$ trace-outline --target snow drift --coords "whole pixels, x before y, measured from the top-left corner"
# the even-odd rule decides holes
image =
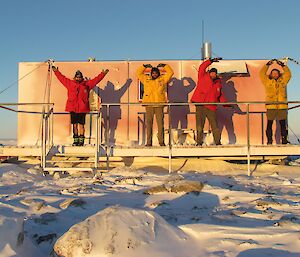
[[[196,245],[195,241],[178,228],[169,224],[160,216],[154,212],[123,207],[116,206],[105,209],[88,218],[84,221],[71,227],[62,237],[58,239],[54,246],[54,250],[57,256],[73,257],[88,256],[108,256],[137,257],[141,256],[146,257],[151,256],[162,257],[203,256],[200,247]]]

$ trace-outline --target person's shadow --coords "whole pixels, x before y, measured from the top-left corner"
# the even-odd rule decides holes
[[[102,105],[102,112],[104,130],[104,134],[105,142],[109,143],[114,145],[116,140],[115,137],[115,132],[117,128],[118,124],[118,120],[121,119],[122,114],[120,105],[111,105],[108,110],[106,105]],[[104,89],[98,88],[100,87],[95,87],[94,90],[101,100],[102,104],[116,103],[120,103],[122,97],[125,93],[129,87],[133,80],[128,79],[124,85],[120,89],[116,89],[112,82],[108,81]]]
[[[224,129],[226,129],[228,136],[228,140],[229,144],[235,144],[236,142],[236,136],[234,128],[233,120],[233,116],[235,113],[240,115],[245,114],[239,107],[237,104],[235,104],[228,108],[229,107],[224,107],[223,105],[219,105],[217,109],[217,118],[219,130],[222,135],[223,128]],[[237,91],[235,88],[234,82],[229,79],[235,75],[231,73],[226,74],[222,75],[221,79],[222,83],[222,91],[224,95],[228,102],[237,102]]]
[[[172,78],[169,83],[168,86],[168,99],[170,103],[188,103],[188,96],[191,91],[195,88],[196,84],[192,78],[188,77],[185,77],[181,79],[182,80],[176,78]],[[172,129],[186,129],[188,126],[188,115],[190,112],[190,108],[188,104],[186,105],[174,105],[170,106],[170,110],[171,126]],[[189,83],[186,85],[184,84],[185,81]]]

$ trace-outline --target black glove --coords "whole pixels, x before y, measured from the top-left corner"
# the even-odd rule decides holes
[[[223,59],[221,57],[217,57],[217,58],[210,59],[212,63],[213,62],[220,62],[218,61]]]
[[[152,65],[150,64],[144,64],[142,65],[146,68],[152,68]]]
[[[278,65],[282,66],[282,67],[286,65],[281,61],[279,60],[276,60]]]
[[[268,61],[266,65],[268,65],[268,66],[272,64],[274,61],[277,61],[277,59],[270,59],[272,60]]]
[[[157,65],[158,69],[160,67],[164,67],[166,64],[161,63]]]
[[[52,66],[52,70],[55,71],[59,70],[58,69],[58,67],[54,66]]]

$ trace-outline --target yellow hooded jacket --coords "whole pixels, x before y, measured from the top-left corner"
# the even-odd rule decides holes
[[[161,75],[156,79],[152,79],[151,76],[144,74],[144,72],[146,68],[142,65],[137,71],[137,76],[139,80],[143,83],[144,87],[144,92],[142,102],[145,103],[164,103],[166,102],[166,98],[167,84],[173,75],[174,73],[171,67],[167,64],[163,67],[166,73],[162,75]]]
[[[268,65],[264,65],[260,72],[260,76],[261,80],[265,86],[266,100],[268,102],[286,102],[287,100],[287,89],[286,87],[291,77],[291,73],[289,68],[287,67],[289,66],[284,66],[283,69],[284,73],[276,80],[275,79],[271,79],[266,73],[269,67]],[[285,104],[266,104],[266,108],[269,109],[287,109],[289,105]]]

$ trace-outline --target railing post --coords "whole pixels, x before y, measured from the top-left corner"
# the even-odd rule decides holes
[[[172,171],[172,131],[171,120],[170,109],[171,107],[169,102],[167,106],[168,116],[168,122],[169,138],[169,142],[168,146],[169,150],[169,166],[168,168],[170,174]]]
[[[96,169],[98,168],[99,154],[99,115],[100,109],[99,109],[96,115],[96,131],[95,135],[96,133],[95,149],[95,153],[94,168]]]
[[[264,143],[264,132],[265,134],[264,129],[264,114],[262,111],[261,115],[262,129],[262,146]]]
[[[246,104],[247,108],[247,164],[248,176],[252,175],[251,174],[250,165],[250,120],[249,111],[250,113],[249,107],[249,103]]]
[[[46,120],[45,122],[46,118],[46,116],[44,112],[42,116],[43,117],[42,126],[42,148],[41,165],[43,170],[45,169],[46,165]]]
[[[105,141],[106,157],[106,166],[108,172],[109,169],[109,149],[110,151],[109,146],[109,110],[110,106],[108,103],[106,106],[106,124],[105,137]]]
[[[54,118],[53,107],[51,110],[51,129],[50,127],[51,133],[51,148],[54,144]]]

